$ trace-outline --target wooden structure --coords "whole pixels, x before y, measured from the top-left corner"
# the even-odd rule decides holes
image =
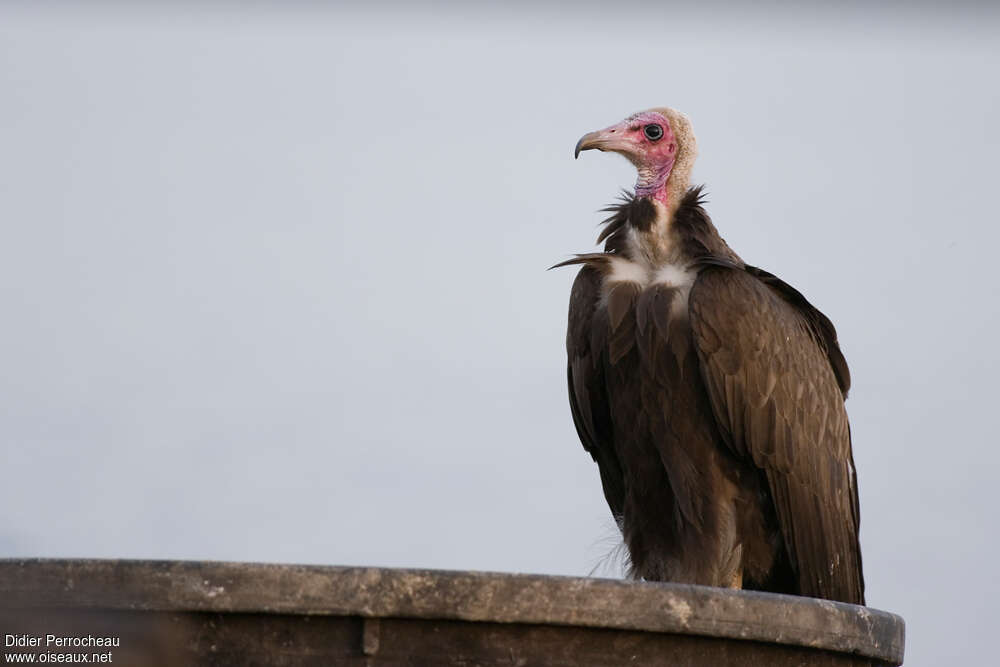
[[[873,609],[806,598],[674,584],[657,584],[600,579],[481,573],[209,562],[85,560],[0,560],[0,628],[6,653],[87,653],[91,664],[109,652],[114,665],[307,665],[467,667],[481,666],[670,666],[901,665],[905,626],[898,616]],[[93,646],[97,638],[118,639],[118,646]],[[62,646],[53,646],[48,636],[65,639]],[[25,646],[36,638],[41,645]]]

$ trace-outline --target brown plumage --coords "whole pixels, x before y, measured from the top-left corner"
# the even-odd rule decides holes
[[[613,208],[601,235],[606,252],[580,255],[560,265],[582,265],[572,290],[567,341],[569,395],[574,422],[584,446],[598,464],[605,497],[622,530],[634,576],[645,579],[740,587],[865,603],[858,533],[858,495],[845,402],[851,379],[832,324],[798,292],[769,273],[745,264],[722,240],[703,207],[697,187],[672,206],[652,198],[627,196]]]

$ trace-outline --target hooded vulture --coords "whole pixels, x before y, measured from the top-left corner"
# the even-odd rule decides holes
[[[595,149],[623,154],[639,171],[635,190],[612,207],[599,238],[605,251],[579,255],[556,266],[581,265],[571,293],[567,342],[569,403],[580,440],[597,463],[605,496],[628,549],[630,575],[636,578],[778,592],[865,604],[859,538],[858,494],[845,401],[851,380],[832,323],[792,287],[770,273],[745,263],[723,240],[704,209],[700,187],[688,187],[697,148],[689,119],[673,109],[660,108],[634,114],[620,123],[581,137],[575,152]]]

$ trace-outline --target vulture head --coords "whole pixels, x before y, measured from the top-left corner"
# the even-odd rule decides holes
[[[575,158],[583,151],[593,149],[615,152],[624,156],[636,167],[638,174],[635,190],[636,197],[648,197],[671,206],[676,206],[689,186],[690,174],[696,155],[696,143],[689,119],[679,111],[666,107],[652,109],[634,114],[613,126],[584,135],[575,146]]]

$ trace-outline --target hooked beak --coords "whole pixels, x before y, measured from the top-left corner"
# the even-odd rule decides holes
[[[628,154],[633,148],[627,138],[625,128],[621,125],[615,125],[602,130],[589,133],[580,138],[575,147],[574,158],[577,158],[582,151],[593,149],[604,151],[610,151]]]

